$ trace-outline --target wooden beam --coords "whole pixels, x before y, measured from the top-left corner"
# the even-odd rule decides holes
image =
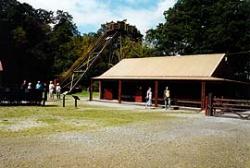
[[[159,86],[158,81],[154,81],[154,96],[155,102],[154,103],[156,108],[158,105],[158,84]]]
[[[92,96],[93,87],[93,83],[92,78],[90,82],[89,93],[89,101],[92,101],[93,97]]]
[[[206,81],[201,81],[201,108],[202,110],[205,109],[205,105],[206,93]]]
[[[99,99],[102,99],[102,80],[99,80]]]
[[[122,80],[118,80],[118,102],[121,103],[122,99],[121,101],[122,91]]]

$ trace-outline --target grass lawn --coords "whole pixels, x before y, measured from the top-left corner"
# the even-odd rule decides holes
[[[70,96],[66,96],[66,107],[62,108],[62,102],[56,101],[50,101],[46,107],[19,106],[7,107],[0,107],[0,167],[156,167],[191,168],[195,167],[200,168],[208,168],[249,167],[250,143],[250,126],[249,121],[226,118],[214,117],[205,117],[201,114],[193,112],[192,114],[180,111],[176,112],[163,112],[163,110],[151,109],[146,109],[131,106],[112,104],[107,104],[96,102],[89,103],[83,94],[79,94],[80,99],[78,108],[74,108],[74,99]]]
[[[145,111],[127,110],[118,109],[107,107],[96,106],[91,106],[81,102],[80,103],[78,108],[74,108],[73,101],[69,96],[66,101],[66,106],[64,109],[61,105],[61,102],[53,102],[52,105],[44,107],[23,106],[11,107],[0,107],[0,137],[27,136],[60,132],[75,131],[84,131],[97,129],[105,127],[114,126],[131,123],[140,122],[148,122],[156,120],[165,119],[169,117],[159,112],[153,112],[153,113]]]
[[[82,90],[84,91],[77,93],[71,95],[76,95],[76,96],[88,98],[89,96],[89,92],[86,91],[86,90]],[[93,92],[93,97],[94,97],[98,98],[99,96],[99,92]]]

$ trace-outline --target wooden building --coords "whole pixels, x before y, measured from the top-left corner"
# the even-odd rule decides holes
[[[171,98],[174,104],[192,106],[204,108],[205,106],[205,100],[208,93],[213,93],[215,96],[233,98],[240,98],[248,96],[249,87],[248,83],[236,80],[230,79],[230,72],[233,73],[227,65],[228,57],[224,54],[205,54],[201,55],[153,57],[124,59],[100,76],[93,78],[93,80],[98,80],[99,82],[100,99],[117,100],[120,104],[122,101],[141,102],[145,102],[146,90],[150,87],[152,88],[154,105],[157,106],[163,103],[163,96],[164,88],[168,86],[171,93]]]

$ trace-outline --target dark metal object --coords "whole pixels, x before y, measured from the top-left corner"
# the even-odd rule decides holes
[[[63,93],[62,92],[63,98],[63,107],[65,107],[65,98],[68,93],[68,91],[67,91]]]
[[[75,107],[77,107],[77,101],[81,99],[77,96],[76,95],[72,95],[73,99],[74,97],[75,103]]]
[[[91,79],[90,84],[90,86],[88,90],[89,92],[89,101],[92,101],[93,97],[92,93],[93,95],[93,81]]]
[[[65,99],[66,95],[63,95],[63,107],[65,107]]]

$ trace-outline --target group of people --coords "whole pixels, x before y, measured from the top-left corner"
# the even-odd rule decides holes
[[[46,82],[42,83],[40,82],[42,81],[36,81],[38,82],[34,85],[33,86],[32,82],[27,82],[25,79],[21,85],[21,90],[24,90],[24,92],[30,92],[31,90],[35,90],[39,91],[43,93],[43,98],[47,99],[47,91],[49,94],[49,99],[53,100],[54,99],[54,95],[55,93],[57,98],[59,101],[61,92],[61,87],[59,83],[58,84],[57,82],[55,86],[52,80],[51,82],[50,80],[49,85],[47,89],[47,84]]]
[[[24,90],[26,92],[36,89],[34,90],[43,91],[44,91],[46,84],[46,83],[43,84],[39,81],[38,80],[35,86],[33,86],[32,82],[27,82],[25,79],[21,85],[21,90]]]
[[[170,91],[168,87],[169,86],[167,86],[164,91],[163,95],[165,107],[166,110],[170,109],[171,104],[170,95]],[[146,94],[146,106],[144,107],[148,108],[146,107],[151,107],[152,105],[152,92],[151,87],[149,87]]]
[[[47,100],[46,88],[46,84],[41,83],[41,81],[37,81],[37,82],[35,85],[31,82],[27,82],[25,79],[21,85],[20,90],[21,91],[16,91],[17,96],[16,96],[15,100],[16,99],[18,103],[24,103],[30,105],[45,105],[45,101]]]
[[[61,87],[59,83],[56,83],[56,85],[54,85],[53,81],[50,81],[49,88],[49,97],[50,99],[54,99],[54,94],[56,94],[57,100],[58,100],[62,99],[60,98],[61,92]]]

